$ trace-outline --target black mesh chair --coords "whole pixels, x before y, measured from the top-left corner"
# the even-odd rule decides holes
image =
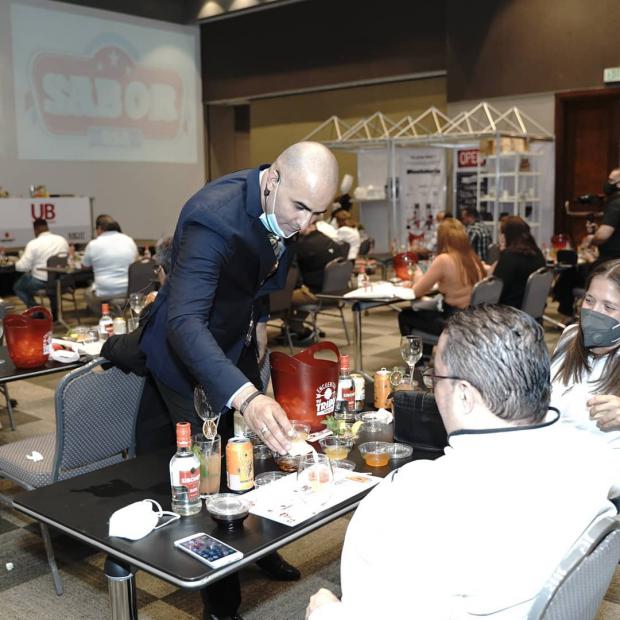
[[[350,285],[351,276],[353,271],[353,263],[345,258],[340,257],[331,261],[325,266],[323,284],[321,291],[324,294],[339,294],[348,289]],[[339,316],[341,319],[345,336],[348,344],[350,344],[350,340],[343,310],[345,304],[343,302],[324,300],[320,300],[315,304],[306,304],[299,307],[299,310],[309,312],[312,317],[312,330],[316,339],[319,333],[317,325],[317,318],[318,314],[323,313],[329,316]],[[340,313],[337,315],[328,313],[327,311],[331,309],[335,309]]]
[[[56,433],[37,436],[0,446],[0,477],[7,479],[28,490],[45,486],[117,463],[134,455],[136,421],[144,384],[144,378],[123,371],[101,358],[64,376],[57,388],[55,398]],[[41,522],[41,531],[57,595],[63,594],[62,581],[57,567],[47,525]],[[39,461],[28,460],[24,457],[34,451],[39,452],[44,458]],[[0,502],[10,507],[12,503],[11,496],[0,493]]]
[[[157,285],[157,264],[152,258],[141,258],[129,265],[128,272],[128,296],[134,293],[141,293],[145,295],[155,290]]]
[[[62,305],[63,301],[69,301],[73,303],[75,315],[78,324],[80,324],[80,320],[75,292],[75,284],[72,274],[65,274],[48,271],[46,287],[37,292],[37,295],[41,297],[47,296],[50,300],[51,307],[51,300],[50,296],[56,296],[59,312],[59,316],[62,316],[64,310]],[[69,263],[69,257],[68,253],[61,253],[48,258],[46,266],[49,268],[66,268]],[[57,286],[60,282],[60,288]]]
[[[503,287],[503,281],[495,276],[488,276],[475,284],[472,290],[470,305],[471,307],[483,304],[498,304]],[[435,346],[439,340],[439,336],[419,329],[412,329],[409,335],[419,336],[423,343],[427,345]]]
[[[554,273],[552,268],[542,267],[530,274],[526,283],[525,291],[520,309],[529,314],[535,319],[540,322],[543,318],[547,300],[553,281]]]

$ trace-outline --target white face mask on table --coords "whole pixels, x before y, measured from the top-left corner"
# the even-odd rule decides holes
[[[153,500],[145,499],[126,506],[114,512],[110,518],[109,523],[109,536],[120,537],[131,540],[138,540],[146,536],[152,531],[158,529],[179,519],[180,515],[172,512],[163,510],[160,504]],[[160,518],[165,515],[173,517],[164,523],[156,525]],[[153,505],[159,510],[153,511]]]

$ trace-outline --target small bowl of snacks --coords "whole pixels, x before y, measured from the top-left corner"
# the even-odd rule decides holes
[[[362,444],[359,446],[359,450],[367,466],[380,467],[387,466],[391,457],[393,444],[379,441],[371,441]]]
[[[249,513],[249,506],[247,501],[235,494],[227,493],[221,493],[209,497],[206,502],[206,508],[210,515],[219,526],[225,529],[230,530],[241,527],[243,522]]]
[[[318,441],[324,454],[331,460],[336,461],[346,459],[352,447],[353,443],[351,439],[343,437],[330,436]]]
[[[274,453],[273,456],[275,462],[279,469],[284,472],[289,473],[297,472],[299,462],[301,458],[301,455],[293,455],[289,454],[281,455],[277,453]]]

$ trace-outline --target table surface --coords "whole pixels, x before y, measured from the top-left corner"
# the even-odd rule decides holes
[[[12,381],[28,379],[35,377],[74,369],[83,366],[94,358],[84,355],[76,362],[65,364],[50,360],[44,365],[38,368],[26,369],[16,369],[8,354],[7,346],[0,346],[0,383],[7,383]]]
[[[310,520],[296,526],[290,527],[250,514],[240,529],[229,531],[219,528],[204,509],[199,514],[182,518],[176,522],[153,532],[143,539],[134,541],[108,536],[108,521],[113,512],[133,502],[148,498],[159,502],[166,511],[170,509],[170,491],[168,467],[171,455],[169,451],[159,451],[97,471],[18,495],[14,500],[14,507],[124,561],[181,587],[193,589],[206,585],[338,518],[354,509],[367,492],[362,493],[317,515]],[[242,560],[217,570],[212,569],[173,546],[174,541],[198,532],[210,534],[244,553]],[[354,448],[349,458],[358,462],[357,471],[369,471],[382,477],[407,461],[396,461],[397,465],[380,468],[368,468],[361,460],[358,450]],[[257,462],[257,472],[276,469],[275,464],[270,460]],[[414,458],[434,458],[438,455],[414,450]],[[227,489],[222,485],[222,493]]]

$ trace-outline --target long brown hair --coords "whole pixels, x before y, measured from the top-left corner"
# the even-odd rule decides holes
[[[589,350],[585,348],[581,323],[572,337],[560,343],[553,355],[552,362],[564,356],[560,367],[552,380],[559,379],[563,385],[581,382],[584,372],[591,372],[591,366],[588,359],[590,354]],[[620,349],[616,348],[608,354],[600,379],[594,387],[598,393],[620,396]],[[594,278],[601,277],[611,281],[620,293],[620,259],[616,259],[600,264],[591,271],[586,282],[586,292]]]
[[[505,238],[505,245],[506,249],[524,255],[534,256],[541,253],[531,233],[529,224],[519,216],[508,216],[503,221],[501,225],[501,231]]]
[[[446,253],[450,255],[456,263],[460,273],[461,279],[464,283],[472,286],[484,277],[485,272],[484,267],[479,257],[473,250],[469,241],[465,228],[462,223],[454,218],[447,218],[438,227],[437,241],[438,245],[438,254]]]

